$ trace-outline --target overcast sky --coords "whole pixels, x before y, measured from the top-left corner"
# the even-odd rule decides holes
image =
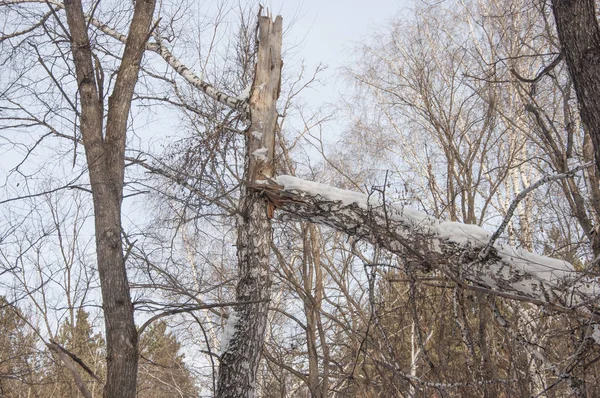
[[[306,0],[302,1],[286,0],[268,0],[261,3],[274,14],[282,15],[284,22],[284,47],[289,48],[295,44],[300,45],[293,48],[293,55],[296,61],[305,60],[307,65],[313,70],[319,63],[329,66],[324,79],[327,84],[319,97],[324,101],[335,101],[336,91],[343,90],[343,86],[336,78],[339,74],[339,68],[350,64],[352,60],[352,48],[356,43],[366,40],[371,36],[371,32],[386,24],[396,15],[403,12],[411,2],[410,0],[373,0],[369,1],[361,0]]]

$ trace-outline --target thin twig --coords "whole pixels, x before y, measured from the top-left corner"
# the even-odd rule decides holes
[[[249,301],[241,302],[237,301],[235,302],[231,302],[208,304],[193,306],[188,306],[165,311],[152,317],[145,322],[138,330],[138,335],[141,335],[148,326],[153,322],[161,318],[172,315],[188,312],[214,308],[220,307],[224,307],[242,305],[255,304],[268,301],[270,300],[261,300]]]
[[[543,185],[550,182],[574,176],[578,172],[589,167],[593,166],[594,162],[589,162],[562,173],[546,176],[542,178],[522,191],[517,196],[512,202],[502,223],[494,233],[485,247],[479,254],[479,260],[484,260],[488,257],[492,247],[498,238],[503,232],[507,226],[515,211],[520,202],[531,192]]]

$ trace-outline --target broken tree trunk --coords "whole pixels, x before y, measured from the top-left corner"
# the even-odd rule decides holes
[[[235,306],[223,334],[217,393],[220,398],[233,397],[250,397],[254,395],[258,365],[264,341],[270,292],[269,259],[272,236],[271,218],[272,212],[271,204],[260,193],[243,185],[238,220],[238,238],[237,243],[239,280],[236,291],[236,301],[255,303]],[[250,101],[251,124],[247,132],[246,141],[247,154],[244,180],[249,184],[272,177],[274,169],[275,132],[277,120],[276,102],[279,96],[281,69],[282,18],[278,15],[273,23],[271,16],[259,16],[259,44],[256,71]]]
[[[356,238],[378,246],[398,255],[405,259],[407,267],[428,271],[434,269],[441,270],[446,276],[465,288],[516,300],[528,302],[553,310],[575,314],[600,324],[599,285],[594,279],[585,279],[567,262],[542,256],[496,242],[488,250],[491,234],[477,226],[439,220],[412,209],[390,205],[379,197],[339,189],[289,176],[280,176],[273,180],[257,184],[252,187],[265,195],[281,213],[281,218],[326,225]],[[594,335],[600,342],[600,333]]]

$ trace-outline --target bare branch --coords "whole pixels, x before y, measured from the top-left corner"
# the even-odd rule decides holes
[[[264,302],[268,302],[270,300],[255,300],[257,301],[239,302],[229,302],[208,304],[192,306],[186,306],[181,308],[177,308],[165,311],[152,317],[145,322],[138,330],[138,335],[141,336],[144,331],[150,324],[159,319],[163,318],[167,316],[207,309],[227,307],[242,305],[255,304]]]
[[[541,78],[551,72],[559,63],[563,57],[563,53],[560,53],[552,62],[541,71],[532,79],[524,78],[513,68],[510,69],[510,72],[519,80],[526,83],[534,83],[538,82]]]
[[[535,183],[531,185],[518,194],[513,200],[507,211],[507,213],[503,221],[499,227],[494,233],[485,247],[480,254],[480,259],[483,260],[488,256],[497,239],[502,233],[508,224],[519,204],[528,194],[545,184],[554,181],[574,176],[578,172],[594,165],[592,161],[583,165],[578,166],[566,172],[543,177]]]
[[[163,43],[158,35],[154,34],[155,43],[146,42],[145,49],[153,52],[159,55],[181,76],[189,83],[209,97],[229,107],[245,113],[249,113],[249,106],[247,98],[231,96],[224,93],[195,75],[186,65],[173,55],[167,47]],[[110,27],[99,20],[88,15],[86,18],[89,23],[104,33],[117,40],[126,44],[127,36]],[[23,3],[46,3],[54,6],[58,9],[64,9],[64,5],[60,2],[44,0],[7,0],[0,1],[0,5],[9,5]]]
[[[102,381],[76,356],[55,342],[45,343],[49,349],[57,354],[60,359],[69,370],[73,377],[77,386],[85,398],[94,398],[86,386],[80,374],[77,370],[73,362],[77,363],[91,376],[100,383],[102,384]]]

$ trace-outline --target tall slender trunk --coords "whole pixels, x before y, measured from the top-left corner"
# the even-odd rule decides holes
[[[81,0],[66,0],[64,4],[71,38],[71,47],[76,71],[81,103],[81,120],[80,127],[84,143],[94,206],[96,252],[102,297],[102,305],[104,313],[107,351],[107,378],[104,390],[104,398],[134,398],[136,394],[138,354],[138,337],[135,325],[121,238],[121,209],[124,181],[124,162],[127,122],[141,61],[149,35],[149,31],[155,6],[155,0],[137,0],[124,50],[112,93],[109,99],[106,130],[104,135],[103,122],[104,104],[102,79],[98,79],[94,65],[92,49],[87,31],[88,27]]]
[[[311,224],[305,224],[302,228],[304,256],[303,260],[304,309],[306,320],[306,333],[308,357],[308,381],[311,398],[322,398],[327,396],[328,382],[327,358],[325,352],[326,348],[323,346],[323,353],[322,368],[320,368],[319,361],[318,342],[317,337],[324,343],[322,335],[323,331],[319,321],[321,314],[321,309],[323,298],[323,277],[321,263],[320,264],[321,249],[317,235],[317,230],[315,226]]]
[[[217,390],[217,397],[254,397],[257,371],[265,334],[271,282],[269,272],[269,260],[272,235],[271,219],[273,208],[261,193],[249,187],[257,181],[266,179],[273,176],[274,168],[275,132],[277,120],[276,102],[279,95],[282,63],[281,59],[282,19],[279,15],[274,21],[268,16],[259,16],[259,44],[256,71],[250,102],[251,124],[246,137],[247,158],[238,219],[238,238],[237,243],[239,280],[236,291],[237,302],[254,302],[250,304],[241,304],[235,307],[227,327],[232,335],[229,341],[222,341],[222,352]]]

